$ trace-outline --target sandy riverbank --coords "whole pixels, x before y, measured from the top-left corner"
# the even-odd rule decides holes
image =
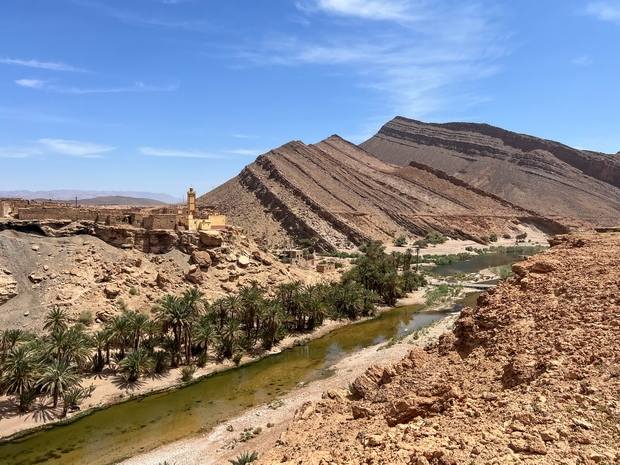
[[[142,379],[135,383],[124,383],[115,371],[109,369],[97,374],[92,374],[83,378],[83,386],[93,384],[96,388],[92,396],[82,404],[82,409],[113,404],[133,395],[139,395],[180,385],[180,369],[176,368],[161,376],[153,376]],[[34,428],[63,419],[62,408],[51,409],[50,399],[46,398],[35,404],[30,412],[20,415],[13,399],[6,396],[0,396],[0,437],[6,437],[27,429]],[[328,320],[324,325],[311,332],[290,335],[282,341],[271,351],[274,353],[292,347],[298,339],[315,339],[351,322],[347,321],[334,321]],[[464,252],[466,247],[482,247],[473,241],[464,241],[448,240],[446,243],[424,249],[423,254],[450,254]],[[211,363],[197,370],[194,377],[199,377],[234,366],[231,361],[226,363]],[[424,303],[423,289],[400,300],[398,306]],[[538,243],[546,243],[546,238],[541,232],[529,231],[527,237],[533,239],[531,245]],[[256,353],[254,357],[245,356],[241,363],[246,363],[254,358],[270,354],[266,351]],[[501,239],[495,245],[514,245],[514,241]],[[388,247],[388,252],[393,250],[403,251],[402,247]],[[390,307],[382,307],[379,311],[387,311]],[[381,356],[387,355],[382,351]]]

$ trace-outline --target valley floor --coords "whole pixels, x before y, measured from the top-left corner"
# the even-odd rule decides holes
[[[92,384],[97,387],[91,397],[82,404],[83,409],[117,403],[133,395],[139,395],[180,385],[180,369],[172,369],[166,375],[142,379],[136,383],[127,383],[119,382],[120,378],[113,370],[106,370],[102,373],[90,375],[81,383],[85,386]],[[300,401],[313,393],[318,395],[329,386],[346,386],[346,378],[353,379],[371,363],[374,356],[383,362],[400,360],[408,349],[409,344],[400,344],[378,353],[376,347],[367,349],[340,362],[336,367],[338,374],[327,380],[313,384],[307,394],[289,394]],[[6,396],[0,396],[0,437],[6,437],[27,429],[35,428],[62,419],[62,408],[52,409],[49,405],[49,399],[44,399],[44,403],[35,404],[32,410],[24,415],[18,413],[14,400]],[[289,335],[273,350],[277,352],[293,346],[295,340],[301,337],[311,339],[316,339],[350,322],[347,321],[327,321],[324,325],[310,333]],[[482,247],[473,241],[463,241],[449,240],[445,243],[423,249],[420,254],[442,255],[464,252],[466,247]],[[195,377],[203,376],[213,372],[231,367],[234,364],[230,363],[211,363],[195,372]],[[411,305],[423,302],[423,289],[400,300],[397,305]],[[528,235],[532,242],[527,245],[546,244],[546,236],[538,231],[532,230]],[[515,245],[513,240],[501,239],[494,245]],[[434,329],[433,333],[450,324],[446,319]],[[392,250],[402,251],[403,247],[387,247],[388,252]],[[249,362],[251,357],[245,357],[241,363]],[[269,353],[256,354],[261,357]],[[389,309],[382,307],[381,312]],[[286,402],[292,405],[298,405],[292,402]],[[263,433],[262,438],[268,436]],[[274,427],[273,431],[280,430]]]

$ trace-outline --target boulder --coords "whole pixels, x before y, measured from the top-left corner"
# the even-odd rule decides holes
[[[187,274],[186,275],[186,279],[191,282],[195,284],[202,284],[204,281],[204,275],[198,265],[191,265],[189,270]]]
[[[201,269],[207,270],[212,264],[211,254],[205,251],[194,251],[191,255],[192,261]]]
[[[115,299],[119,295],[121,291],[119,287],[114,285],[109,285],[104,288],[104,293],[107,299]]]
[[[159,272],[158,273],[155,280],[156,284],[160,289],[165,289],[166,285],[170,283],[170,278],[165,273]]]
[[[33,273],[28,276],[28,277],[31,282],[35,284],[40,283],[43,279],[43,277],[34,273]]]
[[[12,278],[11,278],[7,272],[0,271],[0,305],[1,305],[17,295],[17,282]]]
[[[222,245],[223,241],[222,234],[218,231],[199,231],[200,242],[207,247],[218,247]]]

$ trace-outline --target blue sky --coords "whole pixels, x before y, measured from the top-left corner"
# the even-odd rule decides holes
[[[181,197],[190,184],[201,194],[230,179],[258,155],[294,139],[313,144],[335,133],[359,144],[396,115],[432,122],[465,121],[480,122],[557,141],[580,148],[616,154],[620,149],[620,1],[461,0],[1,0],[0,5],[0,190],[96,189],[162,192]]]

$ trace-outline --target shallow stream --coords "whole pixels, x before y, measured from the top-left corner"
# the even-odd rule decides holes
[[[185,437],[208,431],[218,424],[239,415],[248,408],[272,401],[281,395],[292,390],[300,383],[306,383],[330,376],[332,366],[347,355],[399,335],[409,333],[440,319],[466,305],[474,305],[476,295],[468,295],[465,301],[448,310],[428,312],[420,305],[399,307],[384,313],[375,319],[342,327],[305,345],[293,348],[244,366],[215,375],[187,387],[126,402],[94,413],[70,424],[39,432],[0,446],[0,463],[5,465],[58,464],[109,464]],[[516,261],[513,256],[502,254],[489,262],[490,255],[479,256],[488,260],[477,260],[471,272]],[[463,263],[435,268],[449,275],[462,268]]]

